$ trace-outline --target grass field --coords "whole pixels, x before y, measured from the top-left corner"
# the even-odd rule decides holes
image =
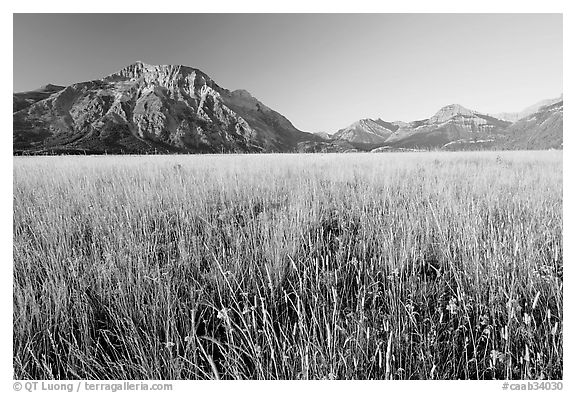
[[[562,152],[470,152],[450,153],[98,157],[14,157],[14,238],[13,341],[14,379],[194,379],[199,378],[246,379],[562,379],[563,333]]]

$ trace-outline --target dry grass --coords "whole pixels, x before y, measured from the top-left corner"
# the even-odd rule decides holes
[[[563,351],[562,280],[562,152],[410,153],[391,154],[14,158],[14,371],[16,379],[187,379],[202,378],[475,379],[562,378]]]

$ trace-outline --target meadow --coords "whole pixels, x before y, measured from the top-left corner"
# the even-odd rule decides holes
[[[13,157],[13,359],[14,379],[563,379],[563,294],[562,151],[538,152],[488,152],[280,155],[262,155]]]

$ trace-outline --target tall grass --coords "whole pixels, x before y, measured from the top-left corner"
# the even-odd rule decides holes
[[[388,154],[120,157],[54,157],[14,158],[14,288],[13,292],[14,372],[17,379],[163,379],[228,378],[271,379],[507,379],[562,378],[563,351],[562,280],[562,152],[487,152],[483,153],[411,153]]]

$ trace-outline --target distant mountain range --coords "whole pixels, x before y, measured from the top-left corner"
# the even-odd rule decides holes
[[[510,126],[507,130],[507,135],[501,142],[499,146],[504,149],[563,149],[563,100],[542,106],[536,111],[522,118]]]
[[[379,151],[402,150],[427,150],[431,149],[454,150],[503,149],[562,149],[563,97],[554,99],[545,100],[518,113],[507,113],[503,115],[491,115],[468,109],[456,104],[445,106],[429,119],[407,122],[386,122],[382,120],[362,119],[345,128],[339,130],[331,137],[331,141],[346,140],[358,149]],[[507,119],[518,118],[514,122]]]
[[[563,100],[563,95],[559,96],[561,97],[556,98],[543,100],[526,108],[520,112],[516,112],[500,113],[492,115],[494,117],[508,121],[515,122],[532,114],[536,112],[541,108],[547,106],[558,103],[558,102]]]
[[[220,86],[199,69],[178,65],[153,65],[137,62],[101,79],[64,86],[48,85],[30,92],[14,93],[13,98],[13,154],[103,154],[193,153],[322,152],[377,151],[427,149],[461,150],[482,148],[533,149],[562,148],[562,99],[548,100],[541,105],[516,114],[487,115],[455,105],[446,106],[429,119],[410,122],[387,122],[380,119],[362,119],[333,134],[304,132],[295,128],[287,118],[265,105],[245,90],[230,91]]]

